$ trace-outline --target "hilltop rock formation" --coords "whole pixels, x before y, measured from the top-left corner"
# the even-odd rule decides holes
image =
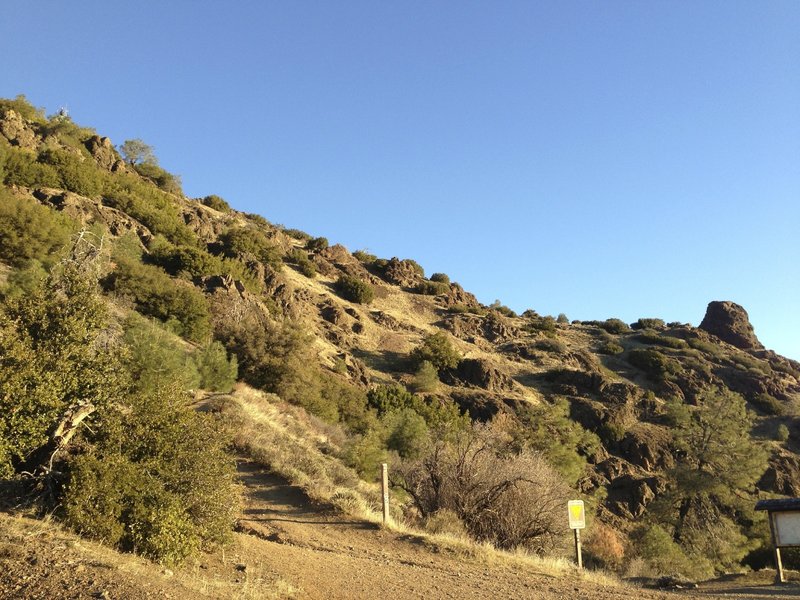
[[[757,338],[749,321],[749,316],[743,307],[733,302],[727,301],[713,301],[708,304],[706,314],[699,328],[738,348],[746,350],[760,350],[764,348]]]

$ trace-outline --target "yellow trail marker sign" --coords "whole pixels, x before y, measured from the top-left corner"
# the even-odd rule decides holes
[[[582,500],[572,500],[568,502],[569,526],[572,529],[582,529],[586,527],[584,503]]]

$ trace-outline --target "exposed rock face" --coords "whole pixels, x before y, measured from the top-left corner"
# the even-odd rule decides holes
[[[122,166],[117,164],[122,162],[113,145],[108,137],[103,137],[95,135],[90,138],[85,142],[85,146],[100,167],[111,172],[117,170]]]
[[[796,496],[800,495],[800,457],[781,449],[776,452],[769,460],[769,467],[763,475],[758,483],[759,488],[766,491],[791,496]]]
[[[383,277],[390,284],[407,287],[411,287],[422,281],[423,278],[419,271],[417,266],[410,260],[403,260],[393,257],[388,261],[383,270]]]
[[[35,149],[39,142],[39,138],[33,130],[19,114],[12,110],[8,110],[5,115],[0,121],[0,133],[14,145],[24,148]]]
[[[747,350],[764,348],[757,338],[755,334],[747,313],[744,308],[737,304],[729,301],[711,301],[708,306],[705,316],[699,327],[726,342],[741,349]]]
[[[510,390],[513,388],[513,381],[510,376],[502,372],[490,363],[484,359],[465,359],[460,361],[457,367],[448,373],[448,377],[453,380],[454,385],[465,384],[471,386],[476,386],[489,391],[498,392]]]

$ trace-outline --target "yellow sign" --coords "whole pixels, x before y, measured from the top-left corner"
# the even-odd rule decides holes
[[[572,500],[568,502],[569,526],[572,529],[581,529],[586,528],[584,502],[581,500]]]

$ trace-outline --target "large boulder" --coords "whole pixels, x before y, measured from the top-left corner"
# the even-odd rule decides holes
[[[406,287],[412,287],[424,279],[419,267],[416,263],[410,260],[401,260],[394,257],[389,260],[383,268],[383,278],[390,284]]]
[[[708,306],[705,316],[699,328],[738,348],[746,350],[759,350],[764,348],[757,338],[755,334],[747,313],[743,307],[733,302],[727,301],[711,301]]]
[[[12,144],[23,148],[34,149],[38,145],[40,138],[25,120],[22,116],[13,110],[8,110],[0,120],[0,133]]]
[[[124,168],[124,164],[109,138],[93,135],[84,144],[87,149],[99,166],[104,169],[110,171],[115,171]]]
[[[456,368],[449,371],[445,376],[451,385],[465,385],[478,387],[489,391],[498,392],[507,391],[513,389],[513,379],[485,359],[478,358],[461,360]]]

